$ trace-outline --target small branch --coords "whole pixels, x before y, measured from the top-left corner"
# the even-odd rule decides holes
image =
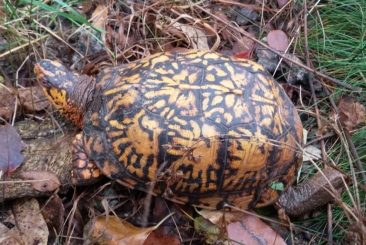
[[[329,134],[318,137],[315,139],[308,142],[304,145],[304,148],[306,148],[306,147],[315,143],[322,140],[327,139],[336,135],[335,133],[330,133],[332,134]]]

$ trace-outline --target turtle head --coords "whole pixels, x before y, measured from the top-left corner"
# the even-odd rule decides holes
[[[71,94],[75,84],[79,78],[80,75],[71,71],[66,67],[60,63],[56,61],[46,60],[41,60],[35,65],[34,72],[41,87],[47,97],[53,104],[56,108],[62,110],[65,103]]]
[[[93,78],[72,71],[68,68],[57,61],[45,60],[41,60],[35,65],[34,70],[37,80],[46,96],[58,110],[77,125],[82,127],[82,118],[86,110],[89,103],[92,99],[95,83]]]

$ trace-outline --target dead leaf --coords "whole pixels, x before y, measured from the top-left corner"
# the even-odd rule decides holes
[[[2,223],[0,223],[0,234],[2,234],[8,231],[10,229]]]
[[[167,220],[158,227],[156,229],[154,232],[157,237],[162,237],[168,235],[171,230],[176,228],[175,227],[175,222],[180,222],[178,221],[182,218],[183,214],[181,210],[178,206],[171,202],[167,202],[164,198],[160,197],[156,197],[154,201],[154,205],[153,209],[154,211],[152,215],[152,222],[157,223],[172,212],[175,212],[174,219],[172,218]]]
[[[299,23],[299,17],[297,16],[293,18],[288,21],[287,23],[285,32],[287,33],[291,33],[299,24],[298,21]]]
[[[345,96],[338,101],[338,105],[337,106],[339,111],[339,115],[340,119],[343,123],[347,131],[352,131],[356,125],[365,121],[365,107],[361,104],[357,102],[354,102],[352,98],[348,96]]]
[[[287,4],[288,0],[277,0],[278,6],[280,8],[281,8]]]
[[[233,223],[228,224],[227,228],[228,236],[231,241],[232,245],[246,244],[255,245],[261,245],[265,244],[272,245],[286,245],[285,241],[270,227],[265,223],[260,220],[257,216],[253,215],[246,214],[240,221]]]
[[[320,137],[334,130],[337,131],[339,131],[338,124],[336,123],[338,120],[339,119],[337,114],[332,111],[329,116],[328,120],[322,124],[320,128],[319,127],[315,134],[318,137]]]
[[[0,1],[0,19],[6,20],[5,19],[6,15],[5,11],[4,2],[2,1]]]
[[[252,51],[253,53],[254,45],[254,41],[253,41],[247,37],[243,36],[241,39],[236,41],[233,46],[232,51],[233,52],[235,57],[240,58],[242,58],[250,60],[251,56]],[[254,37],[254,34],[250,32],[249,34],[250,36]]]
[[[177,238],[170,236],[157,237],[155,236],[155,232],[151,232],[150,234],[143,244],[144,245],[179,245],[181,244],[179,240]]]
[[[31,182],[32,187],[36,190],[37,190],[41,192],[50,192],[55,190],[60,187],[61,183],[57,176],[53,173],[46,171],[30,171],[26,172],[22,172],[18,177],[24,180],[40,180],[36,182]]]
[[[319,137],[324,135],[329,132],[333,131],[339,132],[339,127],[336,121],[340,120],[343,123],[344,127],[347,131],[352,131],[356,125],[365,121],[365,107],[361,104],[357,102],[354,102],[352,98],[348,96],[341,98],[338,102],[337,109],[338,107],[339,114],[336,114],[333,110],[329,115],[329,117],[327,121],[323,123],[321,127],[317,131],[315,135]]]
[[[334,121],[330,120],[328,121],[323,124],[322,125],[316,132],[315,135],[318,137],[320,137],[327,134],[327,133],[332,131],[336,126],[336,123]]]
[[[107,19],[108,15],[108,9],[106,6],[102,5],[98,5],[94,11],[92,15],[92,22],[94,26],[100,29],[104,29],[105,23]]]
[[[6,89],[4,87],[0,86],[0,99],[1,97],[0,104],[0,117],[5,118],[3,119],[8,120],[12,117],[15,107],[16,98],[15,95]]]
[[[26,112],[30,112],[39,111],[43,110],[51,106],[50,102],[45,96],[43,92],[39,86],[33,86],[35,87],[20,88],[15,92],[10,91],[0,86],[0,116],[7,120],[12,117],[15,108],[16,98],[16,93],[18,93],[20,101],[17,102],[16,106],[18,110],[20,104]]]
[[[205,50],[210,50],[210,49],[208,45],[207,37],[205,33],[199,29],[189,25],[182,24],[178,22],[175,22],[171,25],[185,34],[184,35],[188,38],[189,43],[194,49]]]
[[[108,217],[96,217],[94,222],[90,221],[86,226],[84,235],[89,234],[90,229],[93,229],[91,237],[89,237],[89,241],[94,241],[96,238],[98,242],[102,244],[119,245],[127,245],[142,244],[147,238],[153,230],[155,230],[162,222],[175,213],[171,213],[171,214],[161,221],[158,225],[151,227],[142,228],[134,226],[126,221],[118,218],[114,216]]]
[[[83,13],[86,13],[90,11],[93,6],[94,5],[90,2],[85,2],[81,4],[81,9]]]
[[[214,18],[206,19],[207,23],[208,24],[216,28],[214,29],[216,30],[220,30],[220,35],[224,41],[230,42],[234,40],[231,30],[228,28],[224,28],[226,27],[225,23],[230,23],[231,19],[230,21],[228,17],[224,12],[218,11],[213,10],[215,9],[211,9],[212,12],[211,12],[213,16],[215,16],[219,19],[221,19],[221,21],[218,21]]]
[[[245,215],[245,213],[237,211],[233,211],[215,210],[211,210],[203,209],[199,211],[197,210],[195,211],[206,219],[210,220],[213,224],[218,224],[222,223],[223,219],[227,222],[229,223],[238,221],[239,220]]]
[[[197,231],[203,231],[205,234],[206,239],[206,243],[210,244],[214,244],[219,239],[220,235],[220,230],[217,226],[207,219],[206,220],[203,216],[199,216],[194,219],[194,226]]]
[[[34,86],[32,87],[22,88],[18,89],[19,96],[20,100],[20,103],[26,111],[30,112],[37,111],[45,110],[45,109],[50,107],[51,105],[50,101],[47,99],[42,90],[39,86]]]
[[[246,59],[250,59],[250,54],[252,51],[254,47],[254,41],[246,37],[242,37],[241,39],[236,41],[234,44],[232,49],[234,54],[237,54],[235,55],[242,53],[249,53],[249,57]],[[251,36],[253,36],[252,34]]]
[[[19,135],[15,129],[11,125],[6,123],[4,127],[0,129],[0,168],[4,173],[9,174],[13,171],[20,166],[24,159],[24,156],[19,153],[24,149],[24,145]]]
[[[121,20],[120,25],[118,30],[118,34],[116,34],[117,45],[125,46],[127,43],[131,41],[131,39],[130,39],[125,35],[124,31],[125,29],[123,20],[122,22]]]
[[[310,145],[304,148],[305,153],[303,155],[303,161],[317,160],[321,158],[321,150],[314,146]]]
[[[8,237],[6,244],[14,244],[35,245],[33,244],[42,245],[46,245],[48,240],[48,236],[49,232],[45,220],[41,214],[39,204],[35,198],[24,198],[22,199],[17,199],[13,204],[12,211],[16,221],[14,227],[5,233],[0,235],[0,241],[2,237],[3,238]]]
[[[65,210],[62,201],[58,195],[53,195],[49,198],[45,199],[46,200],[41,199],[40,203],[42,207],[42,214],[46,222],[47,222],[48,230],[52,232],[56,232],[57,233],[53,235],[57,235],[59,231],[60,231],[64,221],[64,216]]]
[[[289,44],[289,41],[287,35],[281,30],[273,30],[268,33],[267,40],[269,46],[274,49],[280,51],[286,51],[287,48]]]

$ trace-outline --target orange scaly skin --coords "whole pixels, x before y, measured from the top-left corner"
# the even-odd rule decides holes
[[[174,201],[212,209],[222,209],[228,204],[244,209],[268,205],[275,201],[281,192],[270,187],[271,182],[283,183],[285,189],[295,181],[296,172],[301,163],[302,124],[295,108],[283,90],[261,66],[251,61],[227,57],[208,51],[189,50],[156,54],[132,63],[103,70],[95,81],[94,94],[84,101],[88,105],[83,115],[83,125],[82,144],[86,155],[94,161],[103,174],[130,188],[134,188],[160,195]],[[62,89],[55,87],[58,92],[62,95]]]

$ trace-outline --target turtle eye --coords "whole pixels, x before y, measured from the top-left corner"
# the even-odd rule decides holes
[[[45,87],[49,87],[49,85],[46,79],[42,79],[41,82],[42,86]]]

